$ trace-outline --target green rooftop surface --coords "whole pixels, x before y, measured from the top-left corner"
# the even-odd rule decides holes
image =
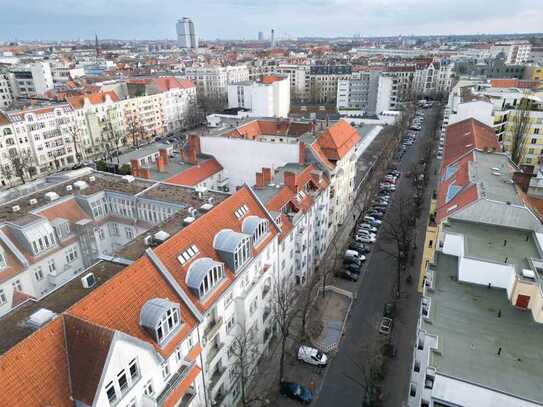
[[[458,266],[458,257],[437,253],[437,266],[434,266],[434,290],[426,293],[431,298],[430,321],[423,321],[423,328],[431,335],[438,336],[438,350],[431,353],[430,363],[438,372],[504,392],[543,403],[543,324],[534,323],[530,312],[518,310],[508,302],[506,290],[457,282],[456,278]]]

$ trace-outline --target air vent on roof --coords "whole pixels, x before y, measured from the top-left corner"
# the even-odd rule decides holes
[[[197,209],[193,208],[192,208],[190,212],[191,216],[195,218],[198,214],[198,213]]]
[[[183,219],[183,223],[186,225],[191,224],[193,221],[194,223],[195,218],[190,216],[188,217],[187,217]]]
[[[89,182],[95,182],[96,179],[95,176],[90,176],[89,178]]]
[[[39,201],[35,198],[33,198],[29,200],[29,204],[32,205],[32,206],[37,204],[38,202]]]
[[[67,185],[65,189],[66,189],[67,192],[69,192],[73,190],[73,189],[72,185]]]
[[[88,186],[87,182],[81,180],[74,182],[74,184],[73,184],[76,188],[80,190],[84,190],[88,188]]]
[[[130,175],[126,175],[122,176],[123,181],[128,182],[126,183],[130,183],[134,182],[135,178],[134,176]]]
[[[28,326],[33,329],[37,329],[39,328],[54,318],[56,315],[55,313],[45,308],[41,308],[32,314],[31,314],[27,321]]]
[[[160,230],[154,234],[154,239],[155,239],[160,242],[163,242],[167,240],[170,236],[170,234],[162,230]]]
[[[56,192],[52,191],[45,193],[45,198],[49,201],[53,201],[58,199],[59,197],[59,196]]]
[[[151,235],[149,235],[144,238],[144,244],[147,246],[154,246],[155,244],[154,237]]]
[[[213,205],[215,202],[215,198],[213,197],[209,197],[208,202],[209,204]]]
[[[20,211],[20,207],[19,205],[15,205],[13,206],[12,207],[12,212],[18,212]]]
[[[200,211],[205,212],[207,212],[213,208],[213,205],[208,203],[205,203],[207,204],[203,204],[200,208]]]
[[[82,286],[85,288],[92,288],[96,283],[96,279],[94,274],[93,273],[89,273],[87,274],[81,278]]]

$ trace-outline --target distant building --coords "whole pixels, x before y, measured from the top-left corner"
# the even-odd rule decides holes
[[[505,42],[501,42],[497,43],[492,47],[491,52],[496,55],[503,53],[506,59],[506,64],[522,64],[528,62],[531,52],[531,44],[527,41],[509,41]]]
[[[262,41],[264,40],[264,36],[262,31],[259,31],[258,34],[258,41]]]
[[[243,108],[251,110],[249,115],[255,117],[288,117],[290,109],[290,81],[288,76],[264,76],[261,82],[244,81],[228,85],[228,108]]]
[[[194,49],[198,48],[198,41],[195,30],[194,25],[191,19],[185,17],[177,21],[176,26],[177,38],[178,46],[181,48],[187,48]]]
[[[275,48],[276,44],[275,43],[275,38],[274,29],[271,29],[271,48]]]
[[[395,108],[395,101],[392,93],[394,77],[385,76],[378,72],[356,72],[348,79],[338,81],[337,100],[337,109],[359,110],[365,113],[372,114],[379,113],[390,110]]]

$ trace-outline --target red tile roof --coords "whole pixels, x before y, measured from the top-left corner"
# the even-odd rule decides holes
[[[294,122],[287,120],[274,119],[276,120],[253,120],[231,131],[224,134],[226,137],[242,138],[253,140],[260,136],[265,135],[290,136],[295,137],[300,136],[311,130],[314,126],[310,123]]]
[[[69,309],[67,313],[110,329],[117,330],[150,343],[159,352],[164,356],[168,356],[175,348],[193,329],[196,323],[196,319],[148,258],[145,256],[140,258],[121,272],[88,295]],[[181,318],[184,322],[181,331],[163,348],[159,347],[139,323],[140,319],[140,312],[144,304],[149,300],[154,298],[167,298],[172,301],[180,304]]]
[[[94,399],[103,371],[114,333],[113,331],[82,320],[69,315],[64,315],[66,338],[66,343],[69,363],[71,379],[72,394],[76,400],[81,401],[90,406],[93,404]]]
[[[328,161],[337,161],[343,158],[360,140],[357,130],[351,126],[346,120],[341,120],[329,127],[321,134],[313,145],[317,144],[318,146],[317,154],[325,156]]]
[[[171,89],[178,88],[184,89],[193,88],[194,86],[193,82],[189,80],[181,80],[174,77],[160,77],[153,80],[153,84],[155,84],[162,93]]]
[[[543,83],[543,81],[533,80],[509,79],[492,79],[490,82],[491,86],[495,88],[511,88],[528,89],[532,89],[540,87]]]
[[[166,399],[163,405],[165,407],[171,407],[178,406],[179,402],[192,384],[201,372],[201,368],[194,364],[186,376],[169,395]]]
[[[196,185],[217,173],[223,170],[223,168],[219,162],[214,158],[206,160],[183,171],[165,180],[165,182],[181,185],[185,185],[192,186]]]
[[[444,156],[441,167],[445,167],[459,158],[466,153],[474,149],[484,150],[488,149],[492,151],[500,151],[500,149],[494,129],[472,118],[452,124],[447,127],[446,142],[444,152]]]
[[[84,106],[85,99],[88,99],[91,104],[95,105],[100,104],[105,102],[108,95],[112,102],[115,102],[119,100],[117,94],[113,91],[108,91],[106,92],[101,92],[84,95],[71,96],[66,98],[67,102],[75,109],[78,109]]]
[[[58,317],[19,343],[8,352],[0,357],[0,406],[19,407],[41,406],[62,407],[74,407],[74,402],[71,398],[69,373],[65,350],[65,338],[62,317]]]
[[[32,295],[22,292],[18,290],[14,290],[12,300],[12,308],[14,308],[19,305],[25,302],[26,301],[34,298]]]
[[[75,223],[83,219],[89,219],[90,217],[79,205],[77,201],[73,198],[61,203],[52,206],[35,213],[42,216],[51,221],[57,218],[62,218],[67,220],[71,222],[71,223]]]
[[[19,261],[8,247],[4,243],[0,241],[0,246],[3,250],[6,266],[0,273],[0,284],[5,282],[23,271],[24,269],[23,265]],[[0,229],[5,234],[8,228],[5,227]]]
[[[267,75],[269,76],[264,76],[262,79],[262,83],[265,84],[269,85],[274,83],[275,82],[280,81],[286,79],[283,77],[281,77],[273,75]]]
[[[213,242],[217,233],[224,229],[230,229],[240,233],[243,219],[237,219],[235,211],[243,205],[247,206],[249,210],[246,216],[254,215],[266,219],[270,219],[265,210],[246,185],[232,195],[217,205],[214,210],[204,214],[154,250],[156,254],[183,290],[199,310],[203,312],[213,305],[218,298],[231,283],[235,276],[225,263],[225,272],[226,278],[204,302],[200,302],[188,287],[185,280],[191,261],[182,266],[176,257],[191,245],[196,245],[201,253],[193,259],[208,257],[216,261],[223,262],[213,246]],[[271,224],[269,236],[253,249],[253,255],[257,255],[280,231]]]

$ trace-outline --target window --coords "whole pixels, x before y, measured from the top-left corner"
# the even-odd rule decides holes
[[[43,273],[41,268],[40,266],[35,270],[34,274],[36,281],[41,281],[43,278]]]
[[[430,240],[429,243],[428,247],[431,248],[433,247],[433,240]]]
[[[137,407],[137,402],[136,398],[133,398],[129,403],[127,406],[128,407]]]
[[[56,267],[54,259],[49,259],[48,262],[48,268],[50,273],[54,273],[56,271]]]
[[[15,289],[13,290],[22,291],[22,285],[20,281],[21,280],[17,280],[13,282],[12,283],[12,287]]]
[[[117,399],[116,391],[114,385],[114,384],[111,380],[106,386],[106,392],[108,399],[111,404],[115,402]]]
[[[129,371],[132,382],[133,383],[138,379],[139,375],[139,371],[136,359],[132,359],[132,360],[129,364]]]
[[[78,257],[78,252],[76,247],[73,247],[66,250],[65,255],[66,261],[67,263],[71,263],[77,259]]]
[[[231,331],[235,324],[235,317],[233,316],[227,321],[226,326],[226,332],[229,333]]]
[[[224,301],[224,307],[225,309],[229,307],[233,301],[233,291],[230,291],[226,296],[225,300]]]
[[[126,373],[124,369],[122,371],[117,374],[117,379],[121,393],[125,393],[128,388],[128,383]]]
[[[162,364],[161,368],[163,379],[165,380],[169,377],[170,373],[168,362],[166,360],[166,362]]]
[[[539,128],[534,128],[534,134],[539,134],[540,130]]]
[[[147,383],[146,383],[144,387],[144,391],[145,395],[149,396],[153,396],[154,394],[154,392],[152,384],[152,380],[150,378]]]
[[[125,231],[126,237],[128,240],[132,240],[134,238],[134,234],[132,228],[130,227],[125,227]]]
[[[100,240],[102,241],[105,240],[105,234],[103,229],[101,228],[99,228],[97,229],[99,241]]]
[[[537,139],[536,138],[532,138],[531,140],[531,144],[536,144],[537,143]]]
[[[172,308],[163,314],[162,318],[158,325],[156,329],[156,336],[159,343],[163,341],[179,324],[179,312],[177,308]]]
[[[234,253],[234,269],[236,270],[242,266],[249,259],[250,249],[250,238],[245,238],[247,239],[243,239],[236,249]]]
[[[0,289],[0,305],[2,305],[6,303],[7,302],[7,298],[3,289]]]
[[[182,359],[182,353],[181,348],[182,347],[178,346],[175,351],[175,358],[176,362],[180,362]]]

